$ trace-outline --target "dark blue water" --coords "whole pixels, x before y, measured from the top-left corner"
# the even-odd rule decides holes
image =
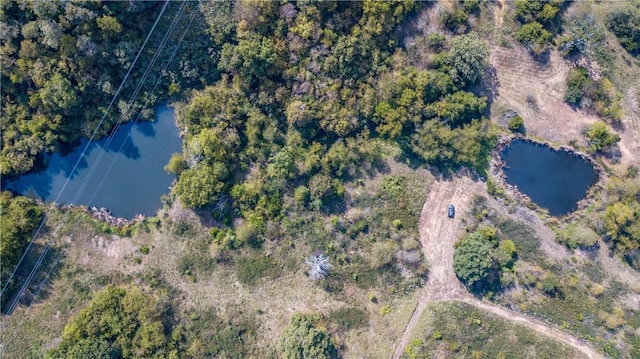
[[[544,146],[521,140],[514,140],[502,153],[502,158],[506,165],[504,169],[507,183],[517,186],[521,192],[527,195],[539,206],[547,209],[552,216],[562,215],[574,211],[577,207],[577,202],[584,198],[589,187],[597,181],[597,172],[590,163],[578,157],[565,152],[556,151]]]
[[[161,196],[169,192],[169,187],[175,177],[166,173],[163,168],[173,153],[181,151],[181,140],[178,135],[179,131],[175,125],[173,108],[163,106],[156,108],[156,118],[154,122],[122,125],[115,133],[112,142],[107,145],[107,138],[92,142],[81,159],[82,152],[88,142],[84,141],[74,151],[63,156],[56,154],[49,156],[47,169],[42,172],[27,175],[7,184],[8,188],[23,195],[64,204],[77,204],[108,208],[116,217],[133,218],[136,214],[155,215],[161,206]],[[73,171],[75,164],[81,158],[79,166]],[[65,188],[66,178],[70,179]]]

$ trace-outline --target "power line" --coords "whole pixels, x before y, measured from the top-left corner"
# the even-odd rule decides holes
[[[176,47],[163,67],[160,75],[157,79],[151,91],[154,92],[159,84],[162,77],[162,73],[164,73],[175,56],[189,29],[196,17],[196,13],[194,12],[179,41]],[[43,287],[46,283],[50,275],[57,265],[62,255],[63,250],[60,250],[49,270],[38,286],[34,295],[34,301],[37,299]],[[8,346],[16,336],[19,328],[26,319],[28,313],[31,307],[28,307],[23,316],[22,319],[14,329],[12,336],[0,348],[0,354],[5,351]],[[22,288],[21,293],[25,287],[33,278],[33,270],[28,279],[28,280]],[[40,258],[38,267],[42,264],[43,260],[47,253],[43,253]],[[134,125],[140,117],[140,112],[134,121]],[[48,244],[44,251],[48,253],[49,246]],[[107,174],[113,164],[113,160],[107,171]],[[12,312],[14,310],[16,301],[11,308]],[[117,153],[121,151],[124,144],[122,144]],[[103,182],[106,176],[103,176],[100,186]]]
[[[158,48],[146,69],[136,88],[130,98],[127,105],[127,111],[131,109],[135,100],[144,84],[153,66],[157,60],[165,45],[167,40],[173,32],[187,2],[183,1],[167,32],[165,34]],[[102,160],[106,152],[105,148],[109,147],[115,137],[115,133],[124,120],[121,117],[115,126],[113,131],[108,138],[105,144],[87,175],[83,181],[71,203],[77,202],[81,194],[85,189],[98,166]],[[109,166],[109,168],[104,174],[100,183],[102,184],[112,166]],[[121,145],[117,153],[120,153],[126,141],[126,138]],[[97,192],[97,189],[88,204],[90,206]],[[137,122],[138,116],[134,124]],[[114,162],[116,157],[118,156],[114,156]]]
[[[147,43],[156,27],[166,8],[169,3],[169,0],[167,0],[149,32],[129,69],[106,110],[93,132],[83,150],[80,156],[76,162],[71,172],[72,175],[77,169],[81,161],[85,156],[89,146],[95,137],[99,129],[104,121],[126,81],[138,60]],[[4,294],[9,284],[31,248],[34,242],[47,220],[48,214],[45,214],[42,221],[32,239],[9,277],[0,292],[0,297]],[[53,202],[57,203],[63,192],[70,180],[71,176],[68,176],[56,198]]]

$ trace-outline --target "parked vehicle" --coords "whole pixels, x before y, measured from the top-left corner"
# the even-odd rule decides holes
[[[450,204],[448,207],[448,217],[450,218],[454,218],[455,214],[455,208],[453,204]]]

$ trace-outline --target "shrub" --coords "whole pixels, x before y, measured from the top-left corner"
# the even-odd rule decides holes
[[[547,49],[553,35],[548,31],[538,22],[532,22],[524,25],[518,29],[515,35],[515,38],[524,45],[532,52],[537,55],[544,53]]]
[[[637,55],[640,51],[640,8],[629,3],[614,8],[609,11],[605,18],[605,23],[608,29],[616,35],[621,45],[630,53]]]
[[[513,132],[521,132],[524,127],[524,121],[521,116],[517,115],[516,115],[509,120],[508,124],[508,128]]]
[[[603,121],[598,121],[591,126],[585,134],[586,139],[589,144],[591,150],[595,152],[601,151],[610,146],[618,142],[620,138],[617,134],[609,132],[606,125]]]
[[[441,14],[439,20],[440,24],[446,29],[452,32],[457,33],[460,29],[463,26],[467,23],[468,17],[467,13],[459,9],[457,9],[452,12],[447,11]]]
[[[379,312],[381,316],[384,316],[391,313],[391,306],[389,304],[385,304],[380,308]]]
[[[566,80],[566,85],[565,102],[571,105],[576,106],[580,106],[582,99],[583,94],[587,85],[589,82],[589,77],[588,73],[586,69],[581,67],[577,67],[570,70]]]
[[[427,46],[432,50],[436,52],[440,52],[444,47],[446,40],[445,36],[439,33],[430,33],[426,38]]]
[[[320,318],[316,315],[311,315],[295,314],[290,320],[288,325],[284,330],[282,335],[279,341],[278,346],[282,358],[287,359],[309,358],[326,359],[337,358],[337,351],[327,331],[318,324]]]
[[[147,255],[148,254],[150,250],[149,247],[144,246],[140,248],[140,252],[145,255]]]
[[[394,228],[399,229],[403,228],[402,227],[402,221],[399,219],[394,219],[392,223]]]

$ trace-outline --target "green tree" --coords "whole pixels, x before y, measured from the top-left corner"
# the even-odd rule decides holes
[[[106,340],[92,338],[90,339],[82,339],[74,343],[68,350],[66,356],[67,359],[115,359],[121,357],[116,349],[111,346]]]
[[[185,170],[181,174],[174,190],[184,206],[191,208],[199,208],[213,203],[221,192],[225,187],[225,180],[228,174],[224,164],[217,163],[212,166],[207,165],[203,165]]]
[[[337,358],[337,351],[329,335],[326,330],[318,327],[317,323],[320,318],[315,315],[294,314],[286,328],[284,330],[278,344],[279,351],[284,359],[303,359],[307,358],[328,359]]]
[[[608,147],[613,145],[619,141],[620,137],[616,134],[608,131],[606,123],[602,121],[597,121],[592,125],[586,133],[585,136],[590,147],[592,151],[600,151]]]
[[[135,357],[164,358],[175,355],[180,341],[170,336],[172,328],[165,326],[164,321],[171,323],[170,318],[162,317],[168,312],[166,307],[157,300],[151,294],[143,293],[140,288],[134,287],[126,289],[119,287],[108,287],[101,292],[97,293],[90,303],[69,320],[64,329],[61,340],[57,347],[47,353],[47,358],[131,358]]]
[[[267,77],[277,72],[278,57],[273,43],[271,39],[252,33],[245,38],[241,38],[236,46],[227,43],[223,46],[218,66],[222,70],[228,72],[238,71],[245,81],[251,83],[261,77]]]
[[[622,253],[640,248],[640,210],[637,201],[631,204],[627,204],[620,202],[615,202],[614,204],[607,206],[604,215],[604,222],[607,236],[612,240],[614,248],[617,252]]]
[[[443,12],[440,16],[439,21],[442,26],[448,30],[454,33],[458,33],[459,30],[467,23],[468,17],[467,13],[461,9],[456,9],[450,12],[448,11]]]
[[[524,126],[524,121],[521,116],[517,115],[516,115],[509,120],[508,124],[508,128],[513,132],[519,132],[523,130]]]
[[[184,170],[188,168],[187,164],[179,153],[173,153],[169,161],[165,167],[164,166],[165,171],[178,175],[180,175]]]
[[[463,91],[459,91],[452,94],[447,95],[439,101],[430,104],[426,107],[424,112],[427,117],[436,118],[448,124],[452,127],[456,127],[470,122],[474,119],[479,119],[487,106],[487,101],[486,97],[477,97],[472,93]]]
[[[458,84],[459,88],[463,88],[476,82],[482,78],[488,65],[488,56],[489,52],[487,43],[483,40],[475,33],[471,33],[467,35],[456,36],[451,41],[451,48],[447,56],[447,63],[451,66],[450,75],[454,82]]]
[[[485,280],[494,269],[493,260],[491,256],[489,244],[471,236],[464,237],[454,245],[454,270],[457,276],[468,286],[473,286]]]
[[[122,30],[122,26],[118,20],[118,19],[112,16],[106,15],[96,19],[96,22],[99,29],[105,32],[110,35],[114,35],[120,33]]]
[[[640,53],[640,7],[637,2],[635,4],[631,3],[627,3],[612,8],[607,14],[605,18],[605,23],[608,29],[616,35],[621,45],[629,52],[636,55]]]
[[[515,34],[515,38],[524,45],[532,52],[537,55],[544,53],[547,49],[553,36],[553,34],[545,29],[539,22],[533,21],[535,22],[528,23],[520,27]]]

